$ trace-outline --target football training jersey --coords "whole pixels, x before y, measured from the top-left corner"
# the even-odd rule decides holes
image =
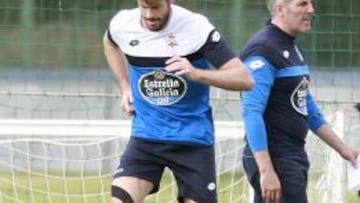
[[[232,58],[236,56],[226,45],[215,28],[204,16],[192,12],[176,5],[172,5],[169,21],[164,29],[154,32],[141,27],[141,14],[139,9],[124,10],[115,15],[111,21],[108,30],[109,38],[125,53],[129,66],[129,74],[134,100],[135,113],[132,123],[132,136],[154,141],[201,145],[214,145],[214,130],[211,107],[209,105],[209,86],[198,82],[192,81],[183,76],[178,76],[173,73],[164,70],[165,61],[176,54],[186,58],[197,68],[208,69],[212,66],[219,67]]]
[[[299,150],[303,150],[305,140],[309,127],[314,130],[321,126],[325,121],[315,102],[314,101],[309,89],[309,71],[303,55],[296,42],[294,37],[290,36],[274,25],[269,22],[266,26],[252,37],[246,45],[241,56],[256,82],[255,88],[251,91],[242,93],[243,101],[245,127],[249,144],[253,151],[263,150],[268,148],[272,154],[288,154]]]

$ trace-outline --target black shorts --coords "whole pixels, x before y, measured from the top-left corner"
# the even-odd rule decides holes
[[[296,155],[283,156],[276,159],[272,158],[272,161],[276,172],[280,180],[281,185],[282,195],[281,203],[308,203],[306,191],[309,163],[308,158],[305,152],[302,152]],[[244,151],[243,158],[243,166],[245,171],[247,175],[248,180],[252,186],[254,190],[254,203],[265,203],[262,198],[261,194],[260,181],[259,183],[260,176],[258,168],[255,160],[250,152],[247,146]]]
[[[162,143],[152,142],[137,138],[132,136],[129,141],[126,149],[120,160],[120,164],[114,175],[114,179],[121,176],[131,176],[150,181],[156,186],[151,193],[156,192],[159,188],[160,180],[165,167],[168,167],[173,173],[177,182],[179,191],[178,198],[179,202],[183,202],[184,199],[189,198],[194,200],[200,203],[204,202],[209,203],[217,203],[215,163],[215,155],[213,146],[206,147],[202,146],[192,146],[176,144]]]

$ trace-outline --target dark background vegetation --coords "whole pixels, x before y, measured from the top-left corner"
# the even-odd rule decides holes
[[[136,7],[135,0],[0,0],[0,68],[4,67],[67,68],[94,68],[106,66],[103,54],[102,43],[102,36],[112,16],[120,9]],[[340,1],[334,0],[314,0],[316,12],[314,18],[312,31],[303,35],[299,38],[302,44],[309,62],[312,68],[359,68],[360,64],[360,0],[344,0]],[[176,0],[177,4],[184,6],[192,10],[205,14],[219,29],[223,36],[238,54],[249,36],[261,28],[269,17],[265,4],[265,0]]]

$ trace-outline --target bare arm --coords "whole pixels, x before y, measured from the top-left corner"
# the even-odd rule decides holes
[[[349,161],[355,166],[356,166],[356,159],[360,152],[360,151],[352,148],[348,146],[337,136],[335,132],[331,127],[331,126],[327,124],[323,124],[316,132],[316,135],[319,137],[326,143],[336,151],[345,159]]]
[[[165,63],[167,64],[166,71],[174,71],[178,75],[185,75],[192,80],[211,85],[221,88],[229,90],[249,90],[254,86],[254,81],[252,77],[248,71],[243,63],[237,57],[233,58],[223,65],[218,69],[208,70],[198,69],[192,66],[190,62],[185,58],[178,56],[174,56]]]
[[[279,179],[274,169],[268,150],[263,150],[261,151],[253,152],[257,165],[259,169],[260,177],[260,185],[263,199],[267,202],[279,202],[281,197],[281,187]]]
[[[118,47],[108,39],[107,33],[105,33],[103,39],[104,53],[109,66],[114,74],[117,81],[117,83],[122,93],[121,108],[126,114],[131,115],[132,115],[133,111],[134,111],[133,106],[133,98],[129,81],[129,78],[127,66],[127,62],[124,54],[119,47]]]
[[[105,33],[103,39],[104,52],[107,62],[115,76],[120,89],[120,90],[127,89],[129,86],[129,82],[127,66],[126,58],[120,48],[118,47],[110,41],[107,35],[107,33]]]

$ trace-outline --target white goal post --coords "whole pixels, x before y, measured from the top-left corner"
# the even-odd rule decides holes
[[[27,119],[23,120],[19,119],[0,119],[0,136],[15,136],[19,135],[32,136],[43,136],[50,139],[54,139],[54,137],[62,137],[66,136],[79,137],[96,137],[121,136],[128,137],[130,134],[130,128],[131,120],[71,120],[67,119],[61,120],[37,119]],[[224,135],[223,137],[244,137],[242,122],[226,121],[215,121],[216,134]]]

